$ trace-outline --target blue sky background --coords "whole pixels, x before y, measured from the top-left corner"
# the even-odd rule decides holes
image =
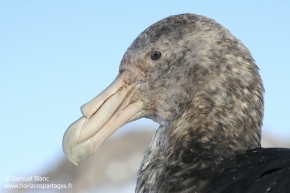
[[[30,1],[2,0],[0,4],[0,86],[1,90],[0,101],[1,133],[0,184],[4,183],[4,176],[23,176],[38,175],[56,165],[64,156],[62,152],[62,137],[67,127],[81,115],[79,107],[94,97],[113,81],[118,72],[118,66],[123,55],[127,48],[136,37],[140,33],[151,24],[170,15],[185,13],[194,13],[204,15],[214,19],[228,29],[248,47],[260,68],[260,72],[266,89],[265,100],[264,130],[279,138],[290,139],[289,114],[290,104],[289,100],[290,90],[290,1],[185,1],[181,0],[175,1],[101,1],[58,1],[52,0]],[[116,133],[121,133],[144,124],[158,126],[151,121],[143,119],[131,124]]]

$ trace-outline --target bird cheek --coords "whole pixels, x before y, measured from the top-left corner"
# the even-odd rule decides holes
[[[135,67],[130,67],[130,70],[128,70],[129,73],[126,78],[125,81],[126,84],[131,84],[135,83],[140,84],[143,82],[144,82],[148,81],[146,80],[146,76],[145,72],[143,72],[137,68]]]

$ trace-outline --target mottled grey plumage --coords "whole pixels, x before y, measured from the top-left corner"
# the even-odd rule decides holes
[[[143,117],[151,119],[159,123],[160,127],[152,138],[143,160],[139,171],[136,192],[141,193],[196,192],[219,192],[226,189],[219,189],[218,177],[224,175],[223,171],[227,168],[232,167],[239,161],[236,155],[247,155],[246,150],[260,147],[261,128],[263,115],[263,94],[264,90],[258,69],[248,49],[226,29],[212,19],[192,14],[182,14],[166,18],[154,24],[141,33],[128,49],[124,56],[120,66],[120,71],[125,70],[129,71],[128,82],[138,82],[142,83],[134,95],[132,101],[141,99],[147,103],[146,108],[137,114],[134,119]],[[156,50],[161,51],[162,57],[155,61],[150,59],[151,52]],[[211,184],[216,184],[216,189],[211,188]],[[240,189],[231,192],[244,192]]]

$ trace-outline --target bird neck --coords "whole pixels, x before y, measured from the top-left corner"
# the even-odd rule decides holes
[[[138,182],[136,192],[141,192],[147,188],[151,190],[155,187],[160,187],[162,184],[171,179],[186,180],[189,174],[193,179],[195,175],[203,175],[209,172],[218,172],[222,171],[224,167],[234,162],[236,153],[260,146],[260,128],[253,128],[253,125],[246,125],[252,121],[246,120],[239,120],[241,116],[238,116],[239,110],[235,108],[231,108],[216,106],[211,106],[207,98],[205,101],[200,98],[198,104],[193,100],[183,105],[178,114],[172,116],[173,118],[165,124],[160,126],[152,138],[144,156],[138,175]],[[201,187],[205,182],[203,179],[194,183]],[[195,179],[202,179],[201,176]],[[213,95],[212,101],[215,100]]]

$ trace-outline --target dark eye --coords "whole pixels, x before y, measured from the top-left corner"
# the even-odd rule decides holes
[[[151,59],[154,60],[158,60],[161,56],[161,52],[159,51],[153,51],[151,54]]]

